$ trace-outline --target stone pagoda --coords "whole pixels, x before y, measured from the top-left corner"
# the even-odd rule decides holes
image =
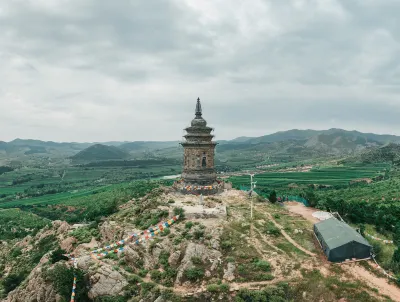
[[[207,122],[203,119],[200,100],[198,97],[195,112],[195,118],[191,121],[191,125],[184,129],[188,133],[183,137],[185,138],[184,142],[180,143],[184,149],[184,157],[183,164],[182,179],[175,183],[175,187],[185,194],[208,195],[218,193],[223,187],[223,183],[217,180],[214,164],[214,156],[217,143],[211,140],[215,137],[211,133],[214,129],[207,126]]]

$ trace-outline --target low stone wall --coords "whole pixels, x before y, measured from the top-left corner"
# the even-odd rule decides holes
[[[180,190],[181,193],[186,194],[201,195],[206,196],[210,195],[214,195],[222,191],[218,188],[210,189],[196,189],[188,190],[185,188],[184,188]]]
[[[210,195],[214,195],[223,192],[225,188],[225,183],[221,181],[215,182],[214,184],[206,186],[199,185],[193,184],[187,184],[182,181],[178,181],[174,183],[173,188],[179,192],[183,194],[200,195],[206,196]]]

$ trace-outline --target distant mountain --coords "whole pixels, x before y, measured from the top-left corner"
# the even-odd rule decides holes
[[[315,137],[319,135],[332,135],[334,136],[339,134],[343,135],[347,137],[357,137],[367,139],[365,140],[375,142],[386,143],[391,142],[400,143],[400,136],[390,135],[382,135],[370,133],[364,133],[356,131],[351,131],[340,129],[334,128],[326,130],[313,130],[309,129],[305,130],[292,129],[294,130],[283,131],[277,132],[272,134],[254,138],[251,138],[247,140],[242,137],[232,140],[233,141],[238,140],[244,143],[258,144],[264,142],[275,142],[289,140],[300,140],[309,139]]]
[[[390,143],[389,144],[382,146],[378,148],[374,148],[368,149],[354,156],[344,159],[339,163],[372,163],[389,162],[396,165],[400,165],[400,144]]]
[[[383,146],[388,143],[400,143],[400,136],[390,135],[381,135],[333,128],[328,130],[302,130],[296,129],[278,132],[268,135],[257,137],[239,137],[232,140],[219,140],[216,149],[217,157],[223,160],[229,160],[234,156],[238,158],[249,156],[258,159],[267,158],[271,160],[284,161],[317,157],[340,156],[352,156],[366,150]],[[58,158],[76,156],[86,160],[112,160],[125,158],[129,156],[137,158],[152,158],[156,157],[181,159],[183,150],[178,141],[145,141],[123,142],[113,141],[102,143],[63,143],[24,139],[17,139],[10,142],[0,142],[0,156],[8,158],[56,157]],[[117,148],[97,151],[98,146]],[[93,150],[97,150],[94,154],[89,153]],[[88,149],[92,146],[97,146],[96,148]],[[80,151],[84,152],[76,154]]]
[[[129,154],[117,147],[113,146],[108,146],[100,144],[96,144],[81,151],[75,155],[69,158],[75,161],[92,161],[113,160],[121,160],[129,158]]]
[[[283,131],[277,132],[272,134],[259,137],[251,138],[247,140],[242,140],[242,142],[247,143],[255,144],[269,142],[278,142],[288,140],[301,140],[310,138],[321,133],[322,133],[322,131],[314,130],[302,130],[292,129],[294,130]]]
[[[332,129],[319,131],[317,130],[299,130],[295,129],[289,131],[279,132],[269,135],[251,139],[240,142],[236,140],[218,146],[217,150],[221,152],[229,150],[246,151],[262,151],[268,154],[286,154],[287,156],[316,157],[320,157],[334,155],[349,155],[367,148],[383,146],[384,138],[377,139],[379,135],[368,135],[355,131],[348,131],[340,129]]]
[[[3,141],[0,141],[0,150],[6,150],[7,147],[7,143]]]
[[[242,137],[238,137],[229,141],[231,143],[239,143],[248,141],[255,138],[251,137],[241,136]],[[222,141],[225,142],[227,141]]]
[[[173,147],[179,147],[179,141],[134,141],[136,142],[131,142],[122,144],[118,147],[126,151],[142,151],[159,149],[163,149]]]

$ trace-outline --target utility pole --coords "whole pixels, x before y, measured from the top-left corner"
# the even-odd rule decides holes
[[[251,196],[250,194],[251,204],[251,219],[253,219],[253,200],[252,193],[254,189],[256,186],[256,182],[253,182],[253,180],[254,174],[249,174],[251,178],[251,184],[250,182],[251,187],[250,192]]]

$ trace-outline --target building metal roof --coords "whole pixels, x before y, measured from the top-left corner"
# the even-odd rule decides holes
[[[349,242],[354,241],[367,246],[371,246],[365,238],[360,235],[357,231],[347,224],[333,217],[320,222],[319,222],[314,225],[315,227],[322,236],[325,242],[328,246],[330,250],[343,245]]]

